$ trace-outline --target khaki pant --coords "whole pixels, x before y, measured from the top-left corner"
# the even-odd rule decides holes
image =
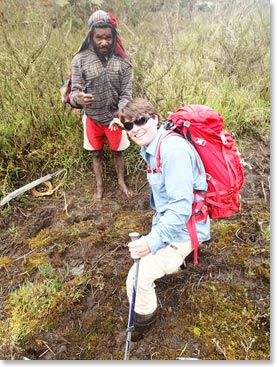
[[[139,269],[137,287],[135,308],[135,312],[142,315],[146,315],[154,312],[157,307],[157,300],[154,281],[162,277],[167,274],[171,274],[177,272],[187,256],[193,251],[191,240],[183,243],[173,243],[164,248],[159,250],[155,255],[151,254],[141,258],[139,264]],[[126,282],[127,294],[129,299],[129,303],[131,303],[134,265],[130,268]]]

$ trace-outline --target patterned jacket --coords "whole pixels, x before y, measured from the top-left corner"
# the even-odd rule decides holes
[[[102,125],[107,125],[111,122],[113,118],[126,104],[132,97],[132,67],[118,55],[114,55],[105,62],[101,61],[94,51],[93,46],[89,47],[76,54],[73,58],[71,67],[72,73],[72,87],[70,97],[70,102],[75,106],[74,98],[79,93],[76,84],[81,85],[86,93],[91,93],[94,99],[92,104],[84,108],[84,113],[95,121]]]

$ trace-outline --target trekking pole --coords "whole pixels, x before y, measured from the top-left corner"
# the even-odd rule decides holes
[[[131,333],[134,327],[134,312],[136,296],[137,284],[138,277],[139,265],[140,258],[136,259],[134,259],[134,270],[133,279],[132,292],[132,296],[130,305],[129,310],[128,323],[126,331],[126,344],[125,349],[124,360],[128,360],[129,358],[130,349],[131,341]],[[132,241],[137,240],[140,236],[140,234],[136,232],[133,232],[129,234],[129,235]]]

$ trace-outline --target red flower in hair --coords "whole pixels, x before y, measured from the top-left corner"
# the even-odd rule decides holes
[[[112,13],[108,12],[107,11],[107,15],[108,15],[110,19],[110,23],[113,27],[117,28],[118,26],[118,22],[116,18]]]

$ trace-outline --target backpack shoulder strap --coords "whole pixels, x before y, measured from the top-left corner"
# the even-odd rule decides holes
[[[171,130],[169,131],[167,131],[161,138],[158,143],[156,157],[156,170],[154,170],[158,173],[162,171],[161,156],[160,152],[161,150],[161,145],[165,138],[166,138],[170,135],[176,134],[174,135],[181,135],[176,133]]]
[[[155,172],[160,172],[162,171],[161,156],[161,152],[160,154],[161,149],[161,145],[162,143],[168,136],[173,135],[175,135],[184,138],[193,146],[193,144],[191,140],[190,140],[181,133],[176,132],[173,130],[169,130],[163,135],[159,141],[157,148],[156,159],[156,168]],[[192,149],[192,150],[194,154],[198,170],[199,174],[201,174],[201,170],[199,162],[199,158],[197,157],[195,149]]]
[[[205,219],[206,221],[208,214],[208,209],[205,200],[205,195],[197,191],[194,191],[194,201],[192,207],[192,214],[187,223],[186,224],[187,229],[189,233],[192,245],[194,252],[194,265],[198,264],[198,254],[199,242],[197,234],[196,226],[196,222]],[[171,135],[175,135],[183,137],[187,140],[193,145],[188,139],[181,134],[170,129],[167,133],[162,136],[159,142],[157,147],[156,160],[156,167],[155,172],[162,172],[161,156],[160,152],[162,143],[167,137]],[[192,149],[194,153],[199,173],[201,173],[201,171],[198,158],[194,149]],[[204,200],[199,202],[196,195],[201,196]],[[149,170],[150,173],[153,170]]]

